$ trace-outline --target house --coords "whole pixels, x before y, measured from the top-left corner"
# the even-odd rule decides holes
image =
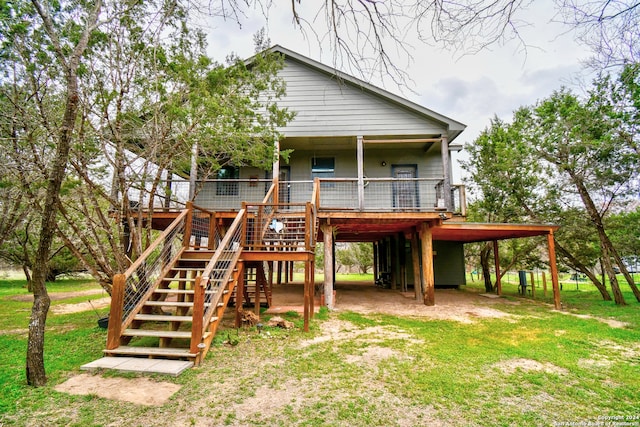
[[[161,209],[153,213],[154,224],[165,231],[125,274],[115,277],[107,355],[184,358],[197,362],[205,356],[222,312],[233,297],[237,308],[248,299],[255,305],[270,298],[268,290],[275,276],[288,278],[294,261],[305,265],[305,328],[314,311],[314,268],[324,269],[323,295],[326,306],[334,307],[334,265],[332,249],[336,242],[372,242],[374,246],[374,274],[379,281],[395,289],[414,289],[416,296],[427,305],[435,304],[435,286],[457,286],[465,283],[464,242],[494,241],[498,270],[497,244],[498,240],[547,234],[556,302],[559,309],[553,235],[557,227],[546,225],[483,224],[465,222],[465,187],[452,183],[451,152],[461,148],[454,143],[466,125],[280,46],[271,49],[284,55],[285,65],[280,73],[287,85],[287,95],[281,102],[297,115],[282,131],[284,137],[273,149],[292,150],[288,164],[277,160],[269,172],[249,167],[224,166],[217,179],[199,183],[193,200],[181,211]],[[157,338],[158,350],[127,345],[133,337]],[[315,266],[315,246],[318,241],[324,242],[324,266]],[[140,328],[146,322],[167,322],[167,329],[160,331]],[[188,342],[182,347],[175,344],[182,340]],[[172,182],[173,186],[195,184]]]

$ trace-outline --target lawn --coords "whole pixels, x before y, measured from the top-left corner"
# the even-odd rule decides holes
[[[203,365],[176,378],[150,376],[154,380],[182,384],[182,389],[163,406],[143,406],[91,396],[75,396],[55,391],[54,386],[79,373],[79,365],[100,357],[107,334],[96,326],[96,314],[90,311],[74,314],[49,316],[45,350],[49,384],[37,390],[26,386],[23,372],[29,304],[15,300],[15,295],[24,292],[19,281],[0,281],[0,299],[3,309],[0,339],[0,425],[62,425],[91,426],[126,425],[343,426],[488,426],[589,425],[640,425],[640,306],[627,291],[628,306],[620,307],[603,301],[586,285],[579,290],[566,286],[561,293],[565,312],[554,312],[543,299],[518,298],[516,285],[505,284],[505,298],[496,301],[491,307],[509,314],[502,318],[473,318],[472,322],[397,317],[388,315],[322,311],[313,321],[311,333],[266,328],[260,335],[255,329],[223,331]],[[51,284],[51,293],[94,284],[77,283]],[[238,334],[238,345],[232,346],[223,343],[227,334]],[[627,324],[623,327],[612,327],[598,318],[614,319]],[[463,292],[479,292],[482,286],[471,282]],[[300,319],[292,312],[286,315],[300,326]],[[138,375],[104,374],[134,378]],[[620,424],[604,424],[612,420]]]

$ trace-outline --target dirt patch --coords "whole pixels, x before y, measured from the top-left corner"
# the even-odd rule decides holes
[[[96,309],[100,309],[108,307],[111,301],[111,297],[107,297],[98,299],[74,304],[61,304],[50,307],[53,314],[68,314],[92,310]]]
[[[562,311],[560,313],[572,316],[583,319],[592,319],[604,323],[613,328],[625,328],[630,326],[630,324],[626,322],[619,321],[614,319],[601,318],[593,316],[574,313]]]
[[[409,342],[417,342],[410,334],[399,331],[390,330],[390,329],[378,326],[359,329],[349,322],[338,320],[329,320],[322,323],[320,326],[322,334],[310,340],[305,340],[300,343],[300,348],[305,348],[309,346],[326,342],[335,342],[354,339],[355,338],[366,338],[366,342],[372,343],[381,342],[386,339],[400,339]]]
[[[71,378],[65,382],[60,384],[55,387],[56,391],[77,395],[94,395],[103,398],[128,402],[141,405],[152,406],[158,406],[167,402],[182,386],[166,382],[158,382],[145,378],[128,379],[124,378],[103,378],[99,376],[87,374],[81,374]]]
[[[516,319],[513,315],[499,310],[496,306],[511,304],[516,305],[520,303],[500,298],[486,298],[477,293],[453,289],[435,289],[435,306],[425,306],[423,302],[415,299],[413,293],[402,293],[396,290],[382,289],[367,283],[349,282],[351,283],[337,283],[335,287],[336,291],[335,310],[340,311],[352,311],[364,314],[379,313],[401,316],[421,317],[439,320],[452,320],[464,323],[474,323],[477,318],[502,318],[508,321]],[[302,306],[302,285],[296,284],[274,286],[273,299],[273,305],[293,306],[297,303]]]
[[[505,374],[510,375],[520,371],[528,372],[529,371],[536,371],[560,375],[564,375],[569,374],[567,370],[561,367],[559,367],[550,363],[543,363],[530,359],[519,358],[517,359],[509,359],[493,364],[492,367],[499,370]]]
[[[83,296],[89,296],[98,294],[106,292],[101,289],[88,289],[90,290],[67,292],[50,292],[49,297],[51,301],[55,301]],[[12,300],[24,302],[28,302],[33,301],[33,294],[28,294],[18,295],[9,298]]]

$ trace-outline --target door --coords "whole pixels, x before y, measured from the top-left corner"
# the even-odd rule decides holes
[[[278,190],[279,198],[279,203],[290,203],[290,196],[291,198],[290,189],[290,167],[286,166],[281,166],[279,173],[279,186]]]
[[[414,179],[410,181],[393,181],[393,207],[397,209],[414,209],[419,207],[418,191],[418,187],[416,179],[417,177],[417,165],[392,165],[392,177],[396,179]]]

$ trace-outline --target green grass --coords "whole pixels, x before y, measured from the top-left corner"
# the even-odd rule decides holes
[[[509,313],[509,318],[473,318],[473,323],[322,310],[312,321],[310,334],[301,333],[302,318],[293,311],[282,316],[296,324],[294,331],[266,327],[259,335],[256,328],[222,330],[203,365],[176,378],[152,376],[154,380],[174,382],[183,388],[162,407],[148,407],[91,396],[77,396],[56,392],[53,387],[79,371],[79,365],[100,357],[107,333],[96,326],[95,312],[49,316],[45,355],[49,382],[46,387],[36,389],[25,386],[24,361],[29,304],[11,299],[22,291],[20,282],[0,280],[0,303],[4,309],[0,339],[0,425],[169,425],[203,425],[322,426],[345,425],[389,426],[397,425],[546,426],[555,422],[596,423],[600,417],[622,417],[637,423],[640,412],[640,304],[629,298],[629,305],[623,308],[604,302],[586,286],[578,291],[565,287],[561,296],[569,308],[563,312],[553,311],[545,301],[514,297],[493,301],[491,308]],[[614,318],[630,324],[623,328],[614,328],[596,318]],[[84,284],[59,283],[51,287],[66,290]],[[323,325],[331,327],[330,339],[321,339]],[[228,333],[239,341],[236,346],[224,343]],[[136,378],[140,375],[108,373],[112,377]],[[471,283],[468,291],[481,292],[481,287]],[[566,312],[597,317],[593,318],[571,316]],[[505,294],[513,290],[505,283]]]

